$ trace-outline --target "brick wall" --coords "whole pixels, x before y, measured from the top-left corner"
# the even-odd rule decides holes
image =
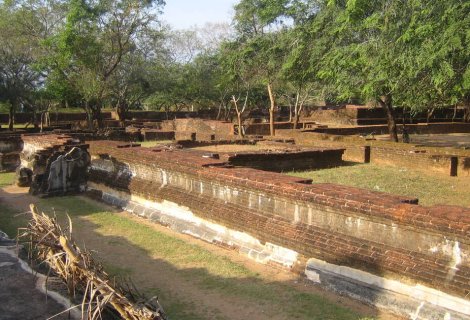
[[[447,155],[434,155],[418,150],[406,150],[395,148],[371,147],[371,162],[373,163],[407,167],[421,167],[428,171],[432,171],[450,175],[451,171],[451,157]]]
[[[233,165],[254,168],[262,170],[281,172],[287,172],[299,170],[309,170],[314,169],[335,167],[343,164],[342,157],[344,149],[322,148],[312,148],[311,149],[265,152],[267,151],[231,153],[227,154],[222,157]]]
[[[263,241],[267,241],[296,251],[305,256],[318,258],[334,264],[350,266],[376,274],[421,284],[467,299],[470,289],[470,259],[469,255],[470,209],[455,207],[422,207],[412,203],[416,200],[361,189],[328,184],[307,184],[302,179],[246,168],[227,168],[222,161],[193,155],[188,151],[157,152],[136,148],[131,152],[110,142],[92,142],[90,151],[94,157],[90,175],[92,182],[153,201],[170,201],[191,209],[197,216],[249,234]]]
[[[409,124],[405,126],[409,134],[430,134],[453,133],[470,133],[470,123],[421,123],[419,124]],[[388,129],[387,125],[362,125],[364,126],[352,127],[326,128],[320,128],[312,129],[312,132],[325,133],[335,135],[345,135],[374,134],[378,135],[383,134],[388,134]],[[397,127],[400,133],[402,129],[402,124],[397,124]]]
[[[470,177],[470,154],[468,151],[456,150],[454,154],[437,150],[433,148],[417,148],[412,145],[406,144],[385,143],[381,142],[384,146],[374,144],[374,142],[363,141],[358,140],[354,141],[354,138],[329,137],[325,135],[317,133],[292,131],[282,130],[279,135],[294,138],[298,145],[319,147],[344,148],[343,160],[347,161],[365,163],[369,162],[401,167],[406,167],[422,171],[440,173],[445,175],[449,175],[463,177]]]
[[[162,130],[171,131],[189,131],[199,133],[208,134],[212,133],[218,135],[225,136],[233,134],[233,124],[229,122],[218,121],[214,120],[192,119],[176,119],[172,120],[166,120],[162,122],[161,126]]]
[[[270,135],[270,124],[268,123],[254,123],[246,125],[245,130],[245,134],[248,135]],[[276,130],[277,129],[292,129],[293,125],[291,122],[276,122],[274,125]]]
[[[162,140],[174,140],[175,138],[175,132],[173,131],[166,131],[154,129],[143,129],[142,128],[141,133],[145,141]]]
[[[73,113],[62,112],[58,113],[50,112],[50,118],[51,122],[65,122],[86,121],[87,117],[86,113],[81,112]],[[16,113],[15,118],[15,123],[21,124],[31,122],[33,118],[33,113]],[[0,123],[8,123],[9,115],[7,114],[0,114]],[[102,112],[103,119],[107,119],[111,118],[111,112]],[[38,114],[38,121],[40,118]]]

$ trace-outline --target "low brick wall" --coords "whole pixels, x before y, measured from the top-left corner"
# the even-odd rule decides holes
[[[280,132],[280,136],[295,138],[296,144],[306,146],[338,148],[345,148],[342,160],[347,161],[365,163],[375,163],[401,167],[406,167],[422,171],[430,172],[434,172],[446,175],[465,177],[470,177],[470,153],[459,150],[454,154],[449,153],[449,151],[441,152],[433,148],[418,148],[408,144],[382,143],[386,146],[381,146],[375,145],[373,141],[369,142],[365,141],[356,141],[352,142],[345,138],[345,140],[335,141],[336,136],[330,137],[317,133],[284,130]]]
[[[15,171],[20,164],[20,153],[23,148],[23,142],[19,134],[8,134],[2,133],[0,136],[0,172],[11,172]]]
[[[248,135],[270,135],[270,124],[268,123],[254,123],[246,125],[245,130],[245,134]],[[291,122],[276,122],[274,125],[275,129],[292,129],[293,125]]]
[[[264,170],[279,172],[287,172],[299,170],[309,170],[314,169],[335,167],[343,164],[342,156],[345,149],[321,148],[312,149],[268,152],[264,151],[254,152],[244,152],[228,154],[223,158],[233,165],[254,168]]]
[[[166,120],[162,122],[161,126],[162,130],[171,131],[181,131],[185,132],[189,131],[194,132],[198,134],[212,134],[224,136],[231,135],[233,134],[233,124],[229,122],[219,121],[214,120],[194,119],[176,119],[172,120]]]
[[[165,140],[174,140],[175,138],[175,132],[173,131],[165,131],[154,129],[143,129],[142,128],[141,133],[144,139],[144,141]]]
[[[470,123],[422,123],[418,124],[409,124],[405,126],[409,134],[431,134],[454,133],[470,133]],[[370,125],[368,126],[347,127],[331,128],[316,128],[310,131],[315,132],[336,135],[360,135],[373,134],[377,135],[388,134],[388,125]],[[402,125],[397,123],[397,127],[400,133],[402,130]]]
[[[371,147],[371,162],[373,163],[390,165],[394,166],[413,167],[411,168],[421,167],[428,171],[440,172],[447,175],[457,175],[457,168],[453,165],[451,156],[447,155],[434,155],[418,150],[408,150],[377,147]],[[455,172],[455,174],[450,173]]]
[[[86,113],[82,112],[73,113],[61,112],[57,113],[51,112],[50,115],[50,119],[52,123],[59,122],[69,122],[82,121],[86,121],[87,117]],[[15,123],[22,124],[32,122],[33,117],[33,113],[15,113]],[[9,118],[9,114],[0,114],[0,123],[8,123]],[[111,119],[111,112],[102,112],[103,119]],[[38,120],[40,119],[40,115],[38,115]]]
[[[420,284],[460,298],[467,304],[470,291],[470,209],[444,206],[436,207],[423,207],[413,204],[416,200],[362,189],[329,184],[305,184],[309,181],[283,175],[246,168],[226,168],[223,161],[196,156],[189,151],[157,152],[136,148],[131,152],[110,142],[93,142],[90,149],[93,156],[90,179],[96,190],[104,192],[107,188],[144,199],[153,203],[171,203],[191,211],[197,217],[249,234],[262,242],[271,243],[294,251],[305,257],[319,259],[331,264],[350,267],[380,276],[413,284]]]

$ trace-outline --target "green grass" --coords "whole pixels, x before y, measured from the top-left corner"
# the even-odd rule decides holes
[[[0,230],[6,233],[11,239],[15,238],[18,234],[18,228],[22,228],[27,226],[28,219],[25,213],[21,213],[17,210],[11,208],[0,202]]]
[[[268,283],[256,273],[251,271],[242,265],[234,262],[226,257],[217,255],[199,246],[157,231],[149,226],[123,216],[104,211],[100,205],[80,197],[42,198],[39,206],[44,210],[53,210],[62,220],[66,211],[73,216],[87,216],[87,220],[93,223],[96,227],[95,231],[106,237],[118,237],[123,240],[123,244],[119,241],[113,240],[112,245],[131,245],[141,250],[150,257],[163,260],[176,270],[186,279],[204,290],[251,301],[256,300],[259,304],[285,306],[281,309],[293,318],[306,319],[360,319],[359,315],[320,296],[312,293],[303,293],[286,284],[274,282]],[[174,305],[167,309],[170,316],[180,319],[200,319],[193,313],[190,305],[181,306],[182,302],[174,301]],[[109,269],[111,274],[118,275],[131,275],[139,271],[125,266],[116,266],[109,262],[105,264]],[[74,228],[80,228],[80,224],[74,223]]]
[[[151,148],[161,145],[169,144],[175,142],[172,140],[163,140],[159,141],[149,141],[137,142],[142,145],[140,147]]]
[[[302,172],[292,172],[288,175],[313,179],[313,183],[333,183],[364,188],[372,190],[413,197],[417,197],[420,204],[427,206],[440,204],[466,206],[470,206],[470,193],[464,191],[470,190],[470,179],[466,178],[439,176],[432,176],[406,169],[387,166],[382,166],[371,164],[359,164],[353,165],[321,170]]]
[[[6,186],[14,184],[16,177],[16,176],[15,172],[9,172],[7,173],[0,173],[0,188],[2,188]]]

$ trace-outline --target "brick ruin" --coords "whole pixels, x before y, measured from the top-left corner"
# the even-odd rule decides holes
[[[85,191],[87,183],[87,172],[90,161],[90,156],[87,150],[89,145],[83,143],[79,140],[66,135],[23,135],[21,138],[23,142],[23,146],[20,156],[21,164],[17,169],[18,185],[25,187],[30,187],[30,193],[37,195],[48,195],[46,196],[61,195]]]
[[[293,139],[295,143],[306,147],[339,148],[344,148],[343,160],[352,162],[363,163],[373,163],[381,165],[386,165],[409,168],[420,171],[433,172],[450,176],[455,176],[467,178],[470,177],[470,151],[466,150],[451,149],[445,150],[434,148],[421,147],[410,144],[399,144],[383,142],[376,144],[372,141],[368,141],[360,138],[335,136],[312,132],[303,132],[288,130],[278,130],[278,136],[287,139]],[[470,131],[470,125],[467,125],[466,129]]]
[[[310,184],[311,181],[255,169],[231,166],[221,159],[205,158],[192,151],[133,148],[131,152],[117,143],[95,141],[89,146],[92,157],[90,173],[89,190],[95,197],[157,222],[208,241],[233,248],[261,262],[279,264],[306,274],[311,280],[319,282],[332,289],[358,297],[368,302],[388,307],[402,314],[412,314],[420,304],[420,316],[431,318],[443,317],[448,312],[455,320],[470,316],[470,258],[469,253],[470,209],[448,206],[420,207],[415,199],[331,184]]]
[[[210,152],[164,147],[149,149],[133,144],[114,141],[91,141],[85,145],[80,138],[97,138],[86,133],[80,134],[64,134],[5,136],[0,139],[0,155],[11,154],[14,159],[8,170],[21,161],[18,171],[20,184],[31,186],[31,193],[42,195],[58,195],[88,190],[89,195],[176,230],[240,252],[260,262],[283,266],[301,274],[325,287],[407,316],[419,312],[421,318],[438,319],[450,316],[454,319],[464,319],[470,317],[470,237],[470,209],[450,206],[421,207],[416,199],[332,184],[313,184],[308,180],[260,170],[283,171],[292,170],[292,165],[304,169],[336,166],[344,160],[381,163],[381,159],[415,163],[447,173],[453,166],[450,156],[404,150],[401,154],[394,148],[351,144],[311,138],[312,133],[287,134],[283,142],[297,142],[317,148],[290,147],[288,152],[223,152],[216,155]],[[203,143],[195,141],[192,130],[175,132],[182,137],[188,138],[180,143],[187,147],[217,143],[211,137],[214,133],[202,128],[199,137],[208,136]],[[460,176],[468,170],[467,156],[458,154],[457,168]],[[260,139],[235,141],[239,143],[261,143]],[[160,126],[156,132],[166,132]],[[190,125],[191,119],[181,122]]]

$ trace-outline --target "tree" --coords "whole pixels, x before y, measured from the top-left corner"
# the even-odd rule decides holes
[[[70,0],[65,24],[58,34],[50,38],[46,45],[51,46],[53,54],[48,58],[48,65],[50,69],[51,79],[67,82],[69,86],[81,97],[82,104],[89,117],[90,126],[93,126],[93,120],[97,121],[99,127],[102,127],[102,121],[101,110],[106,100],[110,98],[113,75],[118,71],[119,67],[136,46],[136,39],[144,27],[152,25],[156,20],[155,12],[164,2],[160,0],[150,1],[129,0],[113,1],[100,1]]]
[[[437,2],[431,1],[412,1],[409,8],[411,12],[408,24],[399,40],[403,48],[402,58],[397,62],[401,71],[400,78],[405,82],[406,90],[400,92],[399,99],[405,105],[417,111],[429,108],[444,107],[461,104],[466,107],[468,117],[466,121],[470,121],[470,38],[467,33],[470,28],[470,3],[463,1],[446,0]]]
[[[265,85],[268,95],[270,103],[269,108],[270,122],[270,135],[275,136],[274,117],[274,113],[276,108],[275,91],[273,87],[279,78],[279,72],[285,53],[281,44],[279,36],[283,26],[283,19],[288,1],[284,0],[243,0],[235,6],[235,27],[238,32],[239,42],[239,52],[246,64],[244,68],[250,72],[255,74],[259,81]]]
[[[417,0],[411,1],[385,0],[369,2],[370,1],[331,1],[320,10],[311,27],[316,39],[322,39],[329,42],[329,48],[321,60],[321,66],[317,74],[336,88],[339,100],[361,97],[365,101],[375,100],[386,112],[391,140],[398,141],[394,110],[394,106],[402,106],[417,110],[434,106],[445,106],[452,102],[463,101],[468,94],[465,84],[465,71],[468,67],[468,37],[464,30],[468,30],[468,19],[469,9],[467,3],[455,0],[438,2]]]
[[[37,39],[31,36],[28,30],[20,23],[24,13],[20,8],[19,10],[14,6],[9,6],[4,3],[0,7],[0,43],[2,43],[0,50],[0,101],[8,102],[9,108],[9,130],[13,130],[15,112],[35,90],[41,80],[41,74],[34,67],[37,57],[37,53],[35,50],[38,44]],[[29,14],[28,19],[35,19],[35,17]]]

